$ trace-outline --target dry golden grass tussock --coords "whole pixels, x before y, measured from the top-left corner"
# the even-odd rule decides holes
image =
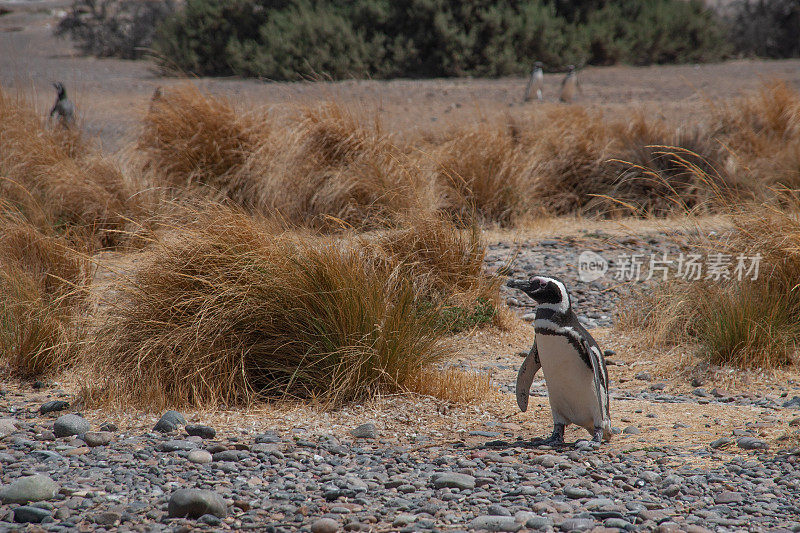
[[[346,227],[373,228],[386,226],[394,218],[410,212],[431,211],[438,201],[428,173],[408,152],[408,148],[397,146],[393,137],[383,132],[380,123],[369,124],[357,112],[332,102],[320,106],[302,108],[299,117],[282,139],[280,152],[285,155],[274,161],[269,173],[269,183],[263,190],[261,204],[275,208],[285,219],[301,224],[326,229]]]
[[[54,223],[77,228],[101,245],[113,245],[119,242],[120,235],[118,231],[124,227],[127,217],[136,211],[136,205],[124,176],[114,164],[92,153],[81,140],[77,130],[53,129],[46,128],[34,109],[23,101],[12,97],[0,90],[0,175],[0,197],[25,211],[27,218],[41,227]]]
[[[72,248],[70,239],[52,232],[46,233],[28,222],[23,215],[8,205],[0,203],[4,214],[0,218],[0,362],[10,374],[26,378],[54,374],[75,364],[77,356],[76,346],[80,339],[81,323],[80,315],[84,310],[86,285],[90,277],[90,265],[85,254]]]
[[[800,92],[783,81],[776,80],[765,84],[758,92],[731,102],[713,106],[714,133],[732,152],[729,164],[733,172],[745,174],[757,184],[766,187],[778,184],[793,187],[800,185]]]
[[[654,341],[676,344],[686,339],[699,344],[700,354],[713,364],[729,365],[741,368],[773,368],[800,363],[800,298],[797,285],[800,274],[800,202],[795,191],[775,191],[782,200],[784,209],[768,205],[730,205],[730,217],[734,230],[722,240],[704,240],[696,244],[710,255],[721,254],[730,261],[730,279],[716,281],[707,279],[691,282],[672,282],[658,288],[644,299],[643,304],[624,318],[625,325],[642,327]],[[759,257],[758,272],[745,270],[740,275],[735,270],[741,256],[745,269],[752,267],[754,257]]]
[[[411,393],[428,396],[454,404],[470,404],[482,402],[490,395],[494,388],[491,374],[483,372],[468,371],[452,367],[447,367],[442,369],[430,368],[424,369],[408,378],[404,384],[404,390]]]
[[[379,264],[355,241],[301,238],[227,208],[215,207],[198,216],[198,221],[151,245],[130,278],[118,283],[122,296],[101,319],[100,330],[90,355],[103,379],[96,386],[87,388],[86,397],[91,404],[113,404],[156,409],[167,407],[241,405],[262,397],[312,398],[330,406],[379,393],[400,390],[407,379],[444,355],[436,309],[421,306],[413,284],[397,265],[389,268]]]
[[[447,196],[446,209],[454,214],[457,219],[476,219],[505,226],[513,225],[529,206],[530,200],[529,194],[531,184],[530,163],[526,147],[520,144],[508,126],[503,125],[493,128],[483,126],[463,129],[436,151],[437,169],[437,180]]]
[[[244,206],[252,206],[263,178],[264,167],[269,158],[271,123],[267,116],[260,112],[241,113],[226,99],[203,92],[193,84],[187,84],[158,93],[152,99],[137,146],[147,167],[152,171],[159,183],[176,189],[202,187],[206,195],[220,199],[227,197]],[[259,156],[258,162],[247,162],[255,156]]]

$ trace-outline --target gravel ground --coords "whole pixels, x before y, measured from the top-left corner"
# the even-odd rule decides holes
[[[350,431],[339,426],[307,433],[287,422],[273,431],[232,430],[187,423],[179,414],[167,413],[156,425],[165,432],[143,426],[119,430],[95,413],[83,418],[67,404],[71,397],[54,384],[36,383],[38,397],[27,390],[6,390],[0,397],[0,531],[18,528],[51,531],[186,531],[190,530],[327,531],[581,530],[712,531],[800,531],[800,447],[773,447],[763,433],[776,426],[800,427],[800,390],[795,382],[776,394],[734,394],[713,388],[674,389],[644,371],[636,371],[620,361],[611,367],[616,428],[614,442],[594,449],[582,439],[561,449],[533,448],[527,443],[532,434],[500,413],[486,419],[459,441],[409,439],[368,418],[357,421],[364,424]],[[665,233],[635,238],[594,233],[557,240],[530,240],[518,246],[492,242],[487,259],[489,270],[503,266],[514,255],[514,276],[542,272],[559,274],[573,289],[580,312],[590,326],[610,324],[621,289],[611,273],[580,290],[575,266],[579,252],[588,249],[613,258],[619,253],[679,253],[678,239]],[[655,413],[687,408],[711,409],[706,427],[718,424],[723,410],[740,409],[742,421],[721,437],[687,445],[677,436],[689,426]],[[508,374],[498,381],[502,406],[512,410],[515,361],[509,355],[489,365]],[[675,441],[651,430],[647,424],[669,424]],[[522,315],[529,311],[521,295],[509,293]],[[533,402],[547,395],[543,381],[535,382]]]
[[[691,453],[660,441],[629,453],[617,453],[606,448],[549,450],[530,449],[524,442],[489,441],[484,446],[417,447],[383,443],[370,425],[358,429],[359,439],[350,434],[329,434],[310,439],[271,432],[216,439],[187,435],[187,430],[210,438],[209,428],[181,427],[171,433],[151,432],[136,434],[75,428],[77,436],[55,437],[83,419],[71,414],[66,422],[29,410],[15,414],[16,431],[4,437],[0,446],[3,486],[0,490],[0,531],[22,526],[20,520],[38,521],[45,531],[89,530],[187,531],[191,528],[273,531],[421,531],[487,529],[496,531],[541,530],[590,530],[601,526],[621,530],[694,531],[785,530],[800,531],[800,448],[776,455],[759,449],[714,468],[690,466]],[[22,505],[30,497],[38,501]]]

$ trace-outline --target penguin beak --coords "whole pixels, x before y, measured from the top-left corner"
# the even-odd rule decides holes
[[[506,284],[508,287],[518,289],[524,292],[528,292],[535,289],[539,286],[538,282],[529,280],[521,280],[509,279]]]

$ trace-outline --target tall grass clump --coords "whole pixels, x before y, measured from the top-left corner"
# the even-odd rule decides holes
[[[697,344],[700,354],[713,364],[734,366],[741,368],[774,368],[800,362],[798,347],[800,343],[800,295],[797,289],[797,281],[800,277],[800,202],[796,192],[786,190],[775,193],[781,196],[784,206],[780,208],[769,205],[736,206],[730,213],[733,231],[723,239],[696,243],[699,251],[706,250],[708,257],[720,254],[730,262],[728,276],[717,279],[707,277],[696,281],[671,281],[659,287],[643,300],[642,305],[622,320],[626,325],[644,328],[653,341],[674,344],[685,342],[687,338]],[[758,271],[750,270],[754,257],[758,257]],[[744,267],[740,276],[736,269],[741,257]]]
[[[138,208],[130,187],[121,172],[114,163],[95,154],[77,131],[46,128],[37,112],[25,102],[0,91],[0,197],[23,211],[32,222],[42,213],[54,224],[82,233],[100,245],[108,246],[120,243],[122,230],[127,220]]]
[[[12,375],[24,378],[31,378],[54,374],[74,364],[77,356],[76,346],[80,332],[80,317],[84,310],[85,300],[85,288],[90,276],[89,262],[84,254],[74,249],[71,239],[54,231],[44,230],[29,222],[23,214],[0,199],[0,364]]]
[[[524,213],[530,202],[528,186],[530,179],[525,150],[507,128],[490,129],[482,128],[473,128],[459,132],[438,150],[439,155],[437,159],[438,173],[437,178],[447,196],[446,209],[454,214],[457,220],[477,218],[484,222],[507,226],[512,225]]]
[[[256,154],[267,157],[262,148],[267,144],[269,124],[264,116],[238,112],[229,101],[202,91],[192,84],[157,92],[152,99],[137,146],[147,166],[156,177],[156,183],[177,190],[202,188],[204,195],[219,199],[229,198],[244,206],[252,206],[263,178],[264,160],[247,165],[248,160]]]
[[[406,153],[404,148],[396,145],[393,137],[382,130],[380,123],[367,124],[353,110],[329,101],[323,105],[301,109],[299,116],[289,127],[288,139],[290,144],[280,151],[286,156],[275,161],[270,171],[269,184],[263,191],[263,203],[277,210],[284,218],[303,225],[321,228],[347,226],[362,228],[384,227],[386,222],[412,211],[427,211],[437,202],[430,181],[424,169]]]
[[[424,305],[403,265],[376,259],[376,251],[358,240],[324,238],[287,232],[235,210],[211,206],[196,214],[196,220],[151,244],[130,276],[119,280],[120,298],[102,318],[96,344],[89,349],[103,379],[86,393],[90,401],[145,407],[239,405],[261,398],[312,398],[330,406],[384,392],[401,390],[406,380],[444,355],[437,307]]]
[[[714,136],[722,141],[730,150],[732,171],[745,175],[766,194],[771,186],[778,185],[793,187],[800,185],[800,92],[783,81],[773,81],[765,84],[755,93],[714,108]]]

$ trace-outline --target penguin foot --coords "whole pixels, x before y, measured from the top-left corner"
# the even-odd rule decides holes
[[[531,443],[538,446],[543,446],[560,447],[565,445],[564,436],[565,425],[561,424],[555,424],[553,432],[551,436],[545,439],[544,438],[534,439]]]
[[[600,426],[598,426],[594,428],[594,432],[592,441],[596,443],[601,443],[603,439],[604,433],[604,429]]]

